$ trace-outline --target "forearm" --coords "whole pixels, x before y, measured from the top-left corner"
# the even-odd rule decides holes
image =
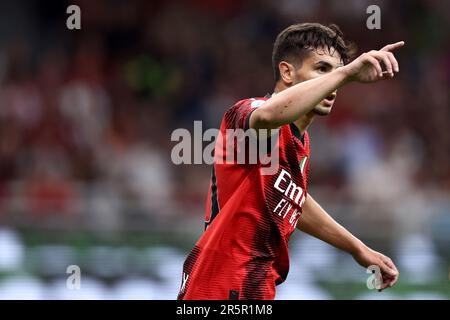
[[[339,68],[334,71],[321,77],[302,82],[282,91],[271,98],[254,112],[250,117],[250,128],[260,129],[264,128],[271,129],[277,128],[285,124],[291,123],[295,121],[301,116],[308,113],[319,103],[325,98],[348,81],[348,76],[344,68]]]
[[[303,212],[297,225],[298,229],[319,239],[326,242],[335,247],[354,255],[366,247],[359,239],[354,236],[347,230],[333,219],[309,194],[303,206]]]

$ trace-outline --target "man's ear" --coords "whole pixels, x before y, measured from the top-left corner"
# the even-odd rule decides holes
[[[294,80],[294,75],[295,69],[293,65],[285,61],[281,61],[278,66],[279,68],[280,75],[280,79],[283,81],[286,86],[290,86],[293,84]]]

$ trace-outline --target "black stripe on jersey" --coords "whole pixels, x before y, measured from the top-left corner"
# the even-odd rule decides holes
[[[252,110],[251,110],[247,116],[244,127],[244,130],[246,130],[250,129],[250,117],[252,113],[256,110],[256,108]]]
[[[304,139],[304,134],[302,135],[299,130],[297,126],[293,123],[291,123],[290,126],[291,131],[294,136],[301,141],[303,145],[305,144]]]
[[[215,166],[214,164],[212,168],[211,183],[211,213],[209,221],[205,223],[205,230],[212,222],[219,212],[220,208],[219,207],[217,191],[217,182],[215,170]]]

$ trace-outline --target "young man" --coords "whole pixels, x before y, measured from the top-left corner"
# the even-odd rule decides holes
[[[364,267],[379,265],[382,277],[382,290],[396,283],[399,273],[390,258],[369,248],[329,216],[307,191],[307,177],[309,169],[309,138],[306,130],[316,116],[324,116],[330,113],[339,88],[350,82],[370,83],[392,78],[399,72],[399,65],[391,51],[404,45],[403,41],[389,45],[380,50],[364,53],[347,65],[352,50],[344,41],[338,27],[334,25],[328,27],[317,23],[304,23],[290,26],[279,34],[275,42],[273,52],[273,62],[276,84],[274,92],[271,96],[241,100],[227,111],[222,121],[220,129],[224,136],[227,129],[255,129],[259,135],[265,129],[278,130],[279,165],[276,173],[272,175],[263,175],[261,164],[214,163],[212,170],[212,176],[206,211],[206,229],[194,248],[185,261],[178,299],[275,299],[275,287],[286,279],[289,267],[288,241],[293,231],[297,228],[338,248],[351,254],[358,263]],[[223,145],[216,143],[215,154],[225,152]]]

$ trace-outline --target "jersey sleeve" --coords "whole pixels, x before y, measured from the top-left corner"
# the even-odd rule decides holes
[[[247,130],[249,127],[250,114],[258,108],[261,105],[266,101],[262,99],[258,99],[252,98],[251,99],[247,99],[239,101],[228,110],[225,115],[226,125],[227,129],[240,129]]]

